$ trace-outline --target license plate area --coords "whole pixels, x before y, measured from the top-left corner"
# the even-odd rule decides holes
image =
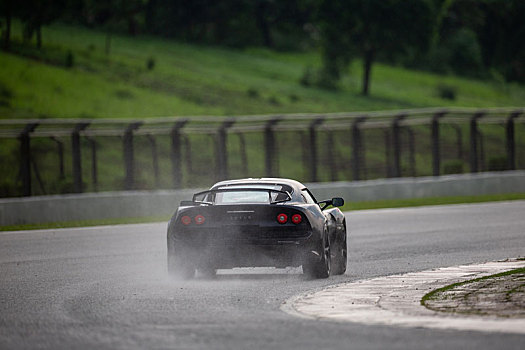
[[[255,224],[257,219],[255,213],[255,211],[251,210],[231,210],[226,212],[226,225],[230,224],[231,225],[246,225]]]

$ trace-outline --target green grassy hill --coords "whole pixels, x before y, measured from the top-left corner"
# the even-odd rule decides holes
[[[487,107],[524,105],[525,87],[501,83],[471,80],[450,76],[443,76],[379,64],[373,67],[370,97],[360,96],[361,69],[360,62],[354,62],[342,80],[340,91],[331,91],[302,86],[299,82],[307,67],[320,67],[320,56],[316,53],[285,53],[259,49],[233,50],[192,45],[150,37],[113,36],[110,55],[105,54],[105,34],[77,27],[55,25],[43,29],[44,47],[41,52],[21,42],[21,26],[15,23],[13,31],[15,41],[11,53],[0,52],[0,118],[25,117],[135,117],[193,115],[228,115],[307,112],[333,112],[443,106]],[[440,99],[438,92],[439,85],[447,85],[456,90],[456,100]],[[147,69],[148,61],[155,63],[153,69]]]
[[[319,53],[285,53],[253,48],[240,50],[199,46],[150,37],[113,36],[110,55],[105,54],[105,33],[57,24],[43,29],[44,47],[41,51],[20,40],[20,24],[15,24],[13,44],[10,53],[0,51],[0,118],[132,117],[136,118],[191,115],[232,115],[317,112],[322,113],[428,107],[487,107],[524,106],[525,86],[438,75],[379,64],[373,67],[371,97],[360,96],[361,70],[360,62],[354,62],[343,79],[339,90],[331,91],[301,85],[300,81],[308,67],[315,69],[321,65]],[[40,176],[33,175],[33,194],[68,193],[72,188],[70,141],[65,138],[65,178],[58,178],[58,161],[55,142],[45,137],[32,139],[31,147],[35,158],[33,168],[38,168]],[[122,140],[117,137],[98,137],[96,141],[98,145],[98,187],[93,184],[89,145],[84,141],[83,175],[87,191],[123,190]],[[213,135],[198,135],[186,136],[184,146],[183,187],[205,187],[215,180],[213,171],[215,152]],[[172,188],[169,136],[157,136],[160,162],[160,183],[154,182],[149,141],[143,137],[135,137],[137,189]],[[262,133],[253,133],[246,137],[247,165],[241,163],[239,135],[228,137],[229,177],[265,176]],[[348,130],[339,130],[329,134],[319,132],[320,165],[328,167],[327,162],[332,159],[337,168],[336,180],[351,180],[351,146]],[[310,176],[302,161],[303,151],[301,132],[281,132],[277,142],[278,154],[279,175],[308,181]],[[19,174],[19,142],[15,139],[2,139],[0,146],[0,168],[5,170],[0,180],[0,196],[18,196],[21,192]],[[366,130],[366,179],[386,177],[384,129]],[[430,129],[426,125],[415,127],[417,148],[416,156],[418,176],[431,174]],[[455,149],[456,133],[449,125],[442,128],[443,169],[452,160],[461,171],[467,169],[468,153],[457,157]],[[488,162],[495,157],[504,157],[503,129],[498,125],[482,125]],[[439,98],[438,88],[443,85],[457,92],[454,100]],[[516,128],[517,150],[522,149],[524,128]],[[406,150],[402,161],[403,175],[407,175],[408,154]],[[319,174],[320,181],[331,181],[331,175],[325,170]],[[518,166],[522,168],[525,161],[523,152],[517,152]],[[465,135],[462,142],[466,151],[469,140]],[[468,125],[464,124],[463,133],[468,136]],[[327,145],[329,139],[333,141],[333,148]]]

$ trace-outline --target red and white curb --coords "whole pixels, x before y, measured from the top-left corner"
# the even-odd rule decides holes
[[[370,325],[378,325],[448,329],[471,331],[499,332],[525,334],[525,319],[511,319],[481,316],[464,316],[442,313],[430,310],[421,305],[421,300],[424,295],[433,290],[455,283],[503,272],[517,268],[525,267],[525,261],[514,261],[492,262],[481,264],[442,268],[418,272],[382,277],[337,285],[315,292],[305,294],[291,298],[282,304],[281,309],[290,314],[305,318],[320,320],[343,322],[355,322]]]

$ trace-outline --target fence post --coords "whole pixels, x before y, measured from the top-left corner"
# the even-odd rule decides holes
[[[359,124],[365,121],[367,118],[366,116],[357,117],[353,122],[351,126],[352,136],[352,163],[353,181],[360,181],[361,151],[361,145],[362,147],[361,138],[361,132],[359,128]]]
[[[98,192],[98,177],[97,156],[97,144],[95,140],[89,137],[86,137],[86,139],[89,143],[91,150],[91,162],[92,164],[91,173],[93,188],[94,192]]]
[[[227,129],[231,127],[235,123],[235,119],[232,118],[223,122],[217,131],[217,145],[216,149],[217,169],[217,181],[224,180],[228,178],[228,166],[227,143]]]
[[[403,115],[399,115],[394,118],[392,125],[393,142],[394,154],[394,168],[393,177],[401,177],[402,173],[401,168],[401,143],[400,134],[401,126],[398,124],[407,116]]]
[[[514,120],[522,113],[517,111],[512,113],[507,119],[506,126],[506,142],[507,160],[508,164],[507,166],[508,170],[516,170],[515,151],[515,141]]]
[[[31,186],[31,160],[30,137],[30,133],[39,125],[36,123],[32,123],[26,125],[23,130],[19,135],[20,145],[20,153],[21,159],[20,168],[20,172],[22,183],[22,192],[23,196],[31,196],[32,189]]]
[[[82,193],[83,191],[82,173],[81,158],[80,132],[88,127],[90,123],[80,123],[75,125],[71,136],[72,144],[72,154],[73,192],[76,193]]]
[[[182,187],[182,163],[181,140],[181,136],[180,131],[188,121],[187,119],[177,121],[171,130],[171,151],[170,155],[172,166],[172,170],[173,186],[176,190]]]
[[[155,182],[155,188],[159,188],[160,183],[159,172],[158,159],[157,144],[155,138],[150,134],[148,134],[147,137],[151,147],[152,157],[152,163]]]
[[[385,128],[384,133],[385,157],[386,173],[386,177],[389,178],[393,177],[392,165],[391,162],[392,155],[391,154],[391,143],[390,130]]]
[[[63,142],[54,136],[52,136],[49,138],[57,144],[57,145],[59,165],[58,167],[59,173],[59,180],[63,180],[65,178],[64,157],[64,147]]]
[[[130,190],[134,189],[135,185],[134,170],[134,157],[133,136],[133,132],[141,126],[143,122],[136,122],[128,125],[124,133],[123,141],[125,168],[125,190]]]
[[[268,121],[265,126],[264,133],[265,158],[266,176],[273,177],[278,176],[278,171],[275,166],[274,168],[275,162],[274,158],[276,149],[274,133],[273,132],[273,127],[282,119],[276,118]]]
[[[439,120],[447,113],[443,111],[435,114],[432,118],[431,124],[432,144],[432,148],[433,170],[433,176],[440,176],[440,151],[439,128]]]
[[[483,116],[484,112],[478,112],[473,115],[470,119],[470,167],[471,173],[478,172],[479,168],[478,163],[478,146],[477,148],[478,140],[478,136],[479,132],[477,126],[477,120]]]
[[[317,173],[317,166],[318,162],[317,151],[317,140],[316,129],[319,125],[323,123],[324,119],[322,118],[317,118],[310,123],[309,127],[310,161],[310,182],[318,182]]]

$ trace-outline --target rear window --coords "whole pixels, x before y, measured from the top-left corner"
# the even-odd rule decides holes
[[[251,191],[247,188],[269,189],[288,192],[290,196],[293,191],[292,187],[287,185],[275,184],[244,184],[240,185],[224,186],[216,188],[221,190],[228,189],[240,189],[237,191],[215,193],[215,198],[213,198],[213,203],[218,204],[261,204],[273,202],[273,201],[286,200],[287,196],[284,194],[276,192],[269,192],[271,193],[260,191]],[[239,191],[244,188],[248,189],[245,191]]]
[[[248,203],[269,203],[270,201],[268,192],[252,191],[235,191],[233,192],[225,192],[217,193],[215,197],[215,203],[220,204]],[[272,197],[276,196],[278,193],[271,193]]]

